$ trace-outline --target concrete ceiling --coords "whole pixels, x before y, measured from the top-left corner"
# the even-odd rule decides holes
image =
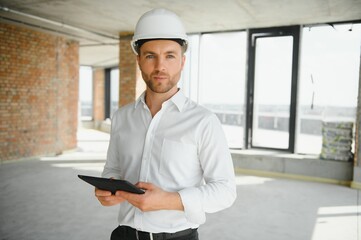
[[[0,21],[23,25],[40,30],[67,36],[80,42],[80,64],[98,67],[116,66],[118,62],[118,36],[120,32],[132,32],[139,17],[145,12],[156,7],[163,7],[174,11],[182,18],[188,33],[239,30],[251,28],[313,24],[348,21],[361,19],[361,0],[182,0],[106,0],[102,1],[96,0],[0,0]]]

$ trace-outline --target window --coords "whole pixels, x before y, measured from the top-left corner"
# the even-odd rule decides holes
[[[80,68],[79,79],[79,96],[80,108],[79,106],[80,116],[81,120],[91,120],[93,116],[93,92],[92,87],[93,89],[92,74],[92,68],[90,67],[81,66]]]
[[[294,151],[295,127],[297,72],[299,49],[299,34],[300,30],[299,26],[284,27],[259,29],[251,29],[248,36],[249,56],[248,86],[247,93],[247,119],[246,123],[247,127],[246,137],[248,141],[246,147],[257,148],[274,149],[292,152]]]
[[[188,97],[216,113],[222,123],[230,148],[252,147],[277,149],[304,154],[320,154],[322,145],[322,121],[347,121],[355,122],[357,105],[360,59],[361,24],[352,23],[305,27],[300,30],[300,26],[274,28],[270,29],[250,29],[248,37],[246,32],[234,32],[190,35],[189,39],[190,45],[184,70],[179,84]],[[248,112],[244,111],[246,98],[251,102]],[[254,45],[247,49],[247,36],[249,43],[254,40]],[[275,135],[280,137],[277,141],[273,140]]]
[[[119,69],[117,68],[107,68],[109,69],[105,69],[105,118],[111,118],[116,110],[119,108]]]
[[[116,69],[112,69],[110,73],[110,118],[114,113],[119,107],[119,70],[117,67]]]
[[[184,68],[182,72],[181,78],[178,85],[183,91],[185,95],[194,101],[198,103],[198,95],[199,73],[198,69],[199,57],[199,48],[200,34],[188,35],[188,49],[186,53],[186,59]]]
[[[296,147],[298,153],[313,154],[320,154],[322,145],[322,121],[347,121],[355,122],[356,114],[358,90],[360,59],[361,24],[339,24],[337,25],[327,25],[312,27],[305,27],[303,30],[299,88],[298,119]]]
[[[198,95],[199,103],[211,110],[217,115],[221,122],[230,148],[243,148],[245,95],[246,59],[246,40],[247,42],[246,32],[231,32],[229,33],[205,34],[201,36],[200,40],[199,73],[199,90]]]
[[[280,149],[289,149],[289,125],[291,98],[292,68],[293,36],[279,36],[277,37],[263,37],[258,39],[255,44],[257,49],[255,59],[254,95],[253,100],[252,147],[260,147]]]

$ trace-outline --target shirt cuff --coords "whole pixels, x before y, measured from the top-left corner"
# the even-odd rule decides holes
[[[188,221],[195,224],[199,224],[199,225],[204,223],[206,219],[205,213],[203,209],[202,199],[202,195],[200,190],[196,188],[186,188],[188,189],[183,189],[178,192],[181,198],[183,205],[186,218]]]

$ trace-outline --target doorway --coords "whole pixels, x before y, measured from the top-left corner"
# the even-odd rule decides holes
[[[247,141],[246,148],[260,148],[280,150],[294,152],[296,108],[299,44],[299,40],[300,26],[260,29],[250,29],[248,42],[249,56],[249,61],[247,95],[247,102],[246,137]]]

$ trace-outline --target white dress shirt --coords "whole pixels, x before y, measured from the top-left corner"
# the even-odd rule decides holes
[[[205,213],[215,212],[231,206],[236,197],[236,190],[233,163],[221,125],[216,115],[185,97],[179,90],[172,98],[162,104],[161,110],[152,118],[150,111],[145,102],[145,92],[133,103],[125,106],[116,111],[112,119],[111,134],[106,163],[102,176],[108,178],[113,177],[119,179],[124,179],[134,183],[141,181],[152,183],[166,191],[179,192],[185,211],[167,210],[143,212],[126,202],[121,203],[118,220],[120,225],[126,225],[139,230],[155,233],[162,232],[175,232],[190,228],[196,228],[205,221]]]

